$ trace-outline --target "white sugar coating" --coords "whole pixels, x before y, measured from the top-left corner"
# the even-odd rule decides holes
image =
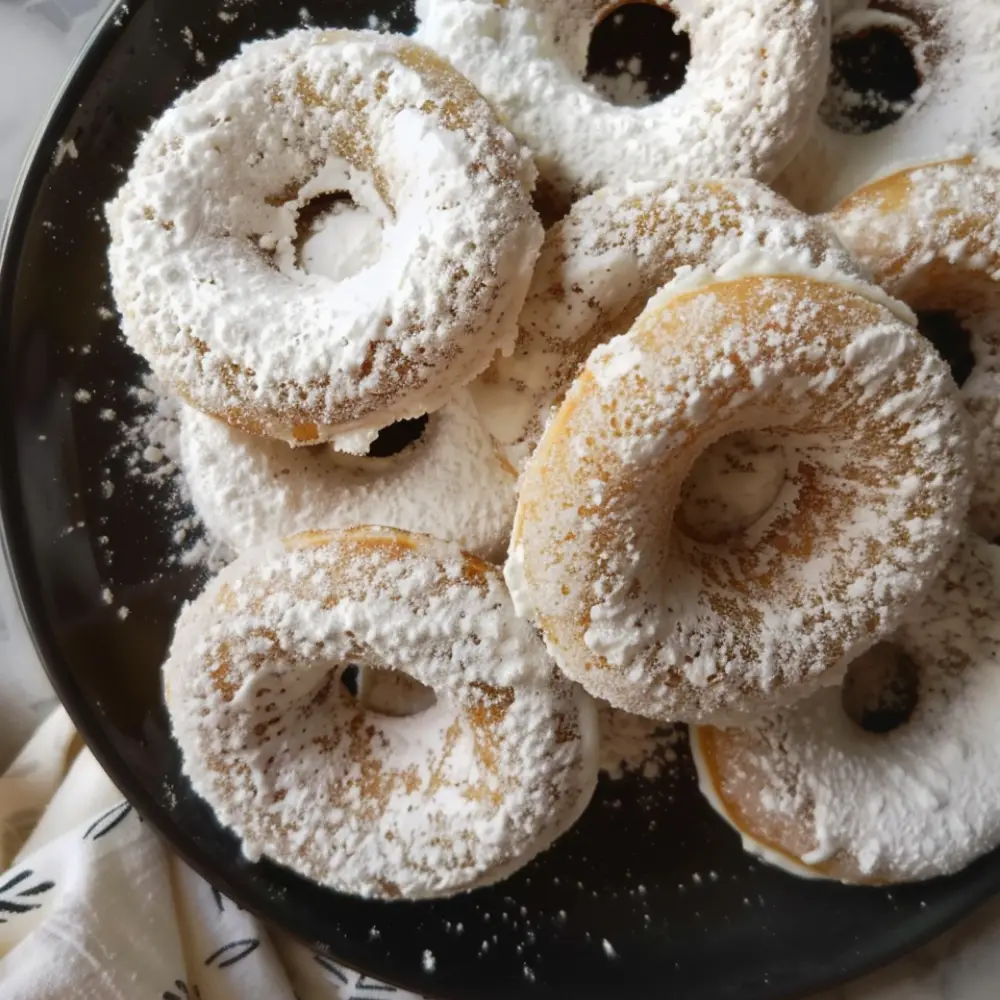
[[[660,723],[640,716],[618,710],[604,703],[598,703],[598,716],[600,736],[600,752],[599,769],[612,780],[619,780],[627,774],[636,774],[651,780],[659,778],[665,769],[675,764],[678,758],[674,747],[685,739],[683,727]]]
[[[974,452],[973,471],[975,479],[970,517],[973,528],[989,539],[1000,537],[1000,164],[995,150],[955,160],[909,167],[858,189],[824,218],[888,292],[920,311],[954,313],[969,334],[972,368],[960,391],[972,425]]]
[[[862,278],[852,258],[826,229],[804,215],[765,187],[753,181],[732,179],[723,181],[657,182],[606,188],[574,204],[569,215],[548,231],[519,323],[518,342],[511,357],[498,357],[470,389],[492,433],[504,444],[535,444],[552,406],[558,402],[594,346],[628,330],[653,293],[676,277],[678,270],[706,266],[711,272],[733,259],[757,251],[782,260],[788,270],[810,269]]]
[[[377,215],[359,205],[335,204],[326,218],[322,219],[314,232],[303,241],[301,252],[301,268],[308,274],[321,275],[336,281],[343,280],[374,265],[381,255],[383,227]],[[295,266],[294,258],[289,265]]]
[[[583,195],[609,183],[686,176],[751,176],[770,181],[799,148],[821,99],[829,63],[826,5],[815,0],[725,0],[708,5],[700,0],[672,0],[668,7],[677,17],[676,30],[690,35],[692,54],[681,89],[648,107],[615,106],[585,80],[588,48],[594,26],[619,5],[612,0],[509,0],[501,5],[486,0],[417,0],[416,9],[421,21],[415,37],[441,53],[486,96],[513,131],[533,148],[542,179],[562,198]]]
[[[716,441],[699,456],[682,486],[676,515],[678,527],[690,537],[702,542],[718,542],[748,529],[764,515],[776,501],[786,481],[786,472],[790,464],[781,438],[772,438],[762,432],[738,432]]]
[[[499,571],[450,544],[421,535],[369,528],[330,533],[308,533],[249,552],[221,572],[180,615],[164,673],[166,701],[191,785],[240,838],[247,858],[266,856],[319,883],[353,894],[382,898],[425,898],[449,895],[497,880],[524,864],[567,829],[586,807],[596,783],[598,743],[593,701],[556,672],[533,628],[515,615]],[[415,716],[395,717],[363,711],[338,681],[346,664],[402,670],[436,691],[435,706]]]
[[[197,407],[250,431],[304,444],[430,412],[486,366],[497,349],[511,346],[542,232],[528,193],[535,174],[528,156],[471,86],[437,57],[403,38],[366,32],[294,31],[280,39],[257,42],[177,101],[143,137],[127,182],[109,207],[111,279],[126,338],[171,389]],[[381,223],[381,252],[377,260],[341,281],[300,269],[294,246],[299,211],[310,198],[344,191]]]
[[[889,29],[902,37],[913,56],[921,84],[899,120],[867,135],[836,131],[816,117],[808,141],[779,180],[778,187],[797,204],[810,211],[821,211],[835,204],[860,185],[893,164],[942,156],[952,147],[977,147],[994,143],[1000,131],[1000,106],[989,97],[1000,84],[1000,6],[978,0],[909,0],[896,11],[869,8],[867,0],[839,0],[834,11],[833,36],[858,36],[875,28]]]
[[[667,721],[728,720],[790,701],[836,679],[852,659],[895,627],[904,604],[924,593],[951,553],[968,507],[968,437],[954,384],[931,346],[884,306],[833,282],[796,275],[754,276],[714,283],[673,297],[670,285],[650,303],[630,332],[595,350],[545,432],[524,473],[505,575],[519,611],[537,622],[559,667],[593,693],[622,709]],[[672,528],[682,485],[700,453],[728,433],[763,429],[785,440],[789,467],[776,503],[750,529],[720,545],[701,543]]]
[[[750,723],[745,730],[701,730],[693,736],[700,781],[724,816],[742,832],[747,849],[813,874],[849,881],[899,882],[930,878],[959,870],[1000,843],[1000,795],[995,794],[1000,766],[1000,548],[970,535],[924,602],[912,609],[895,642],[919,669],[917,704],[908,720],[888,733],[866,732],[849,719],[841,705],[840,689],[828,689],[795,706]]]
[[[280,441],[250,435],[187,407],[181,413],[181,463],[194,505],[211,534],[240,552],[268,540],[307,530],[375,524],[428,533],[460,543],[464,549],[487,558],[500,556],[505,549],[516,501],[516,475],[480,422],[466,394],[460,391],[452,401],[429,416],[423,435],[396,455],[382,458],[345,455],[326,445],[295,449]]]

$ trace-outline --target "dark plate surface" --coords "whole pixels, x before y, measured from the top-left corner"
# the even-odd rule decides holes
[[[128,392],[142,372],[109,314],[102,205],[119,186],[140,132],[177,94],[252,37],[299,24],[299,3],[144,0],[119,11],[101,25],[52,116],[22,183],[7,235],[0,285],[0,326],[4,355],[0,451],[6,543],[27,617],[52,680],[92,749],[134,805],[197,869],[238,902],[366,973],[433,996],[479,1000],[511,996],[774,1000],[796,997],[861,973],[917,945],[1000,889],[1000,855],[988,857],[956,878],[884,891],[801,881],[748,860],[733,833],[702,803],[686,756],[656,784],[630,779],[603,782],[584,819],[548,853],[501,885],[436,904],[373,903],[337,896],[270,864],[249,864],[181,777],[157,676],[179,603],[200,587],[199,573],[170,564],[171,524],[165,490],[126,475],[118,420],[131,420],[138,405]],[[405,31],[411,14],[393,0],[314,0],[309,8],[316,23],[364,27],[373,13]],[[80,155],[53,161],[59,139],[72,139]],[[433,974],[421,967],[425,948],[437,958]]]

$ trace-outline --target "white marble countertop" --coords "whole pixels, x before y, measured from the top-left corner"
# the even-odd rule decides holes
[[[23,157],[66,71],[99,16],[106,0],[0,0],[0,217],[4,212]],[[996,901],[929,946],[880,973],[810,1000],[1000,1000],[1000,900]],[[6,571],[0,566],[0,729],[0,765],[4,765],[37,723],[56,704],[20,618]]]

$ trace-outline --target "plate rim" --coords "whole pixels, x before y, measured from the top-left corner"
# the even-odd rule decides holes
[[[236,887],[230,879],[202,856],[192,836],[172,821],[170,811],[156,801],[107,737],[95,705],[90,703],[58,651],[51,622],[43,607],[41,579],[31,556],[23,496],[19,487],[20,465],[10,393],[5,393],[0,419],[0,546],[17,608],[39,663],[85,744],[123,796],[168,848],[206,881],[265,924],[275,926],[354,971],[409,992],[417,990],[427,998],[432,981],[417,987],[376,969],[341,957],[328,944],[308,935],[303,916],[277,919],[264,913],[256,896]],[[11,318],[18,285],[18,248],[24,244],[36,198],[50,168],[55,149],[83,93],[93,84],[97,71],[138,13],[150,0],[111,0],[72,62],[38,126],[18,172],[0,232],[0,349],[10,352]],[[1000,864],[994,877],[979,879],[967,893],[968,905],[947,907],[900,946],[884,947],[861,961],[839,960],[803,992],[746,994],[776,1000],[804,1000],[816,993],[852,983],[916,951],[968,918],[1000,894]],[[5,381],[13,372],[5,366]]]

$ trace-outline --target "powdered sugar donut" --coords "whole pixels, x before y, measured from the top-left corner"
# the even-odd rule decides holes
[[[516,500],[516,475],[478,419],[466,394],[459,392],[454,401],[429,416],[421,437],[396,454],[386,457],[356,457],[337,452],[330,445],[292,449],[283,442],[249,435],[188,407],[182,411],[180,437],[181,462],[194,505],[209,531],[237,551],[302,531],[374,523],[428,533],[458,542],[463,548],[488,558],[498,556],[505,549]]]
[[[534,173],[527,156],[468,82],[429,51],[401,38],[368,32],[296,31],[279,40],[256,42],[173,105],[143,138],[128,180],[108,210],[113,238],[109,254],[114,291],[127,339],[170,389],[198,408],[252,433],[305,444],[431,412],[486,366],[497,349],[511,345],[542,232],[527,191]],[[298,212],[310,197],[345,191],[382,221],[382,252],[376,262],[340,282],[296,267],[293,243]]]
[[[888,733],[867,732],[843,711],[840,688],[829,688],[790,708],[749,723],[745,729],[698,728],[690,739],[703,791],[716,810],[742,834],[746,850],[798,874],[856,882],[879,883],[919,880],[955,872],[1000,843],[1000,794],[995,794],[1000,764],[1000,549],[971,536],[918,610],[908,620],[896,639],[897,652],[917,667],[917,699],[908,720]]]
[[[456,544],[387,529],[359,528],[342,532],[304,534],[248,552],[229,566],[181,613],[164,673],[167,702],[186,772],[195,790],[238,835],[248,858],[267,857],[323,884],[352,894],[389,899],[443,897],[500,879],[525,863],[569,827],[586,807],[597,780],[597,722],[593,702],[558,675],[533,629],[513,612],[499,569],[461,552]],[[400,670],[435,691],[436,703],[421,713],[401,717],[364,711],[338,682],[346,664]]]
[[[769,181],[783,168],[805,139],[806,130],[822,96],[828,63],[826,6],[816,0],[727,0],[708,5],[699,0],[673,0],[665,4],[678,17],[677,30],[690,34],[692,56],[682,88],[654,105],[642,108],[614,106],[583,80],[593,26],[621,5],[611,0],[417,0],[418,38],[447,57],[495,105],[511,128],[533,148],[542,178],[565,200],[612,182],[660,180],[666,171],[675,176],[750,176]]]
[[[903,41],[913,60],[919,84],[908,105],[898,110],[898,119],[874,132],[860,132],[848,121],[830,125],[816,117],[808,141],[779,180],[779,187],[795,204],[810,211],[826,210],[866,181],[898,164],[941,156],[949,147],[977,147],[994,144],[1000,134],[1000,108],[991,96],[1000,80],[1000,7],[975,0],[894,0],[890,5],[870,0],[835,0],[832,38],[860,37],[875,31],[891,32]]]
[[[535,445],[552,406],[558,402],[594,347],[628,330],[651,296],[685,267],[718,267],[735,255],[757,251],[796,260],[801,267],[859,276],[857,265],[824,227],[805,216],[758,182],[735,180],[658,182],[603,189],[575,204],[567,216],[548,231],[519,323],[519,337],[512,356],[499,356],[470,389],[491,433],[504,445],[516,445],[511,457],[518,457]]]
[[[992,151],[973,156],[906,168],[862,187],[830,212],[826,220],[885,289],[925,316],[928,335],[935,336],[944,357],[953,359],[953,371],[961,381],[961,393],[973,425],[975,482],[971,511],[972,526],[989,539],[1000,537],[1000,156]],[[943,328],[945,342],[933,327]]]
[[[733,276],[723,282],[707,274],[676,282],[655,297],[630,331],[594,351],[547,428],[525,470],[505,573],[518,609],[538,624],[558,665],[592,693],[627,711],[672,722],[731,718],[795,699],[836,678],[849,661],[895,626],[904,603],[924,593],[950,554],[968,507],[967,437],[955,387],[931,346],[885,306],[843,285],[797,274]],[[743,533],[718,546],[688,537],[674,521],[684,482],[704,449],[730,433],[764,429],[782,438],[787,463],[784,485],[772,509]]]

